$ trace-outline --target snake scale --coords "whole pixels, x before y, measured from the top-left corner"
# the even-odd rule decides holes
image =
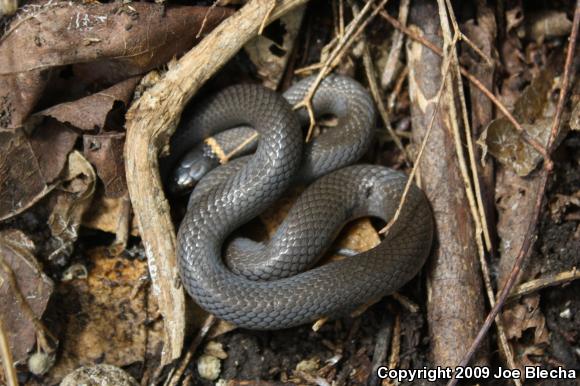
[[[201,178],[190,197],[187,210],[178,232],[178,261],[183,285],[196,302],[209,312],[240,327],[265,330],[286,328],[313,321],[322,317],[340,317],[375,299],[395,291],[417,274],[428,256],[433,238],[433,220],[429,205],[422,191],[412,184],[399,218],[378,246],[352,257],[313,268],[347,221],[366,216],[373,216],[388,221],[395,213],[407,180],[403,173],[377,165],[353,165],[366,151],[371,143],[375,112],[372,100],[364,88],[349,77],[330,75],[320,84],[313,98],[313,108],[317,116],[332,114],[338,119],[337,127],[325,131],[305,145],[301,125],[309,118],[304,110],[293,111],[291,106],[303,98],[315,78],[311,77],[298,82],[282,96],[259,85],[239,85],[228,87],[198,104],[192,117],[172,141],[172,155],[182,159],[174,174],[174,184],[191,185]],[[283,195],[288,188],[297,181],[311,183],[294,205],[270,241],[262,243],[243,238],[229,238],[235,230],[254,218]],[[219,137],[226,147],[246,147],[245,152],[256,151],[213,169],[218,163],[202,140],[211,136]],[[256,141],[246,141],[251,134]]]

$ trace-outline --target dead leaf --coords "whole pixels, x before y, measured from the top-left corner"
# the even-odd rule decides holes
[[[42,111],[36,114],[43,116],[49,116],[63,123],[67,123],[82,130],[88,131],[105,128],[107,122],[110,114],[114,107],[116,102],[121,102],[126,107],[128,106],[135,87],[139,81],[139,77],[132,77],[109,88],[83,98],[70,102],[62,103],[49,108]]]
[[[78,230],[80,226],[83,215],[88,208],[92,200],[95,189],[96,177],[94,170],[88,161],[78,151],[73,151],[68,158],[68,164],[61,182],[58,187],[58,193],[56,199],[56,203],[47,221],[53,237],[60,243],[60,247],[53,252],[49,257],[51,260],[62,253],[69,254],[78,236]]]
[[[101,230],[101,231],[111,233],[115,235],[115,239],[108,248],[110,256],[119,256],[125,249],[130,234],[138,237],[138,233],[134,233],[135,228],[132,227],[131,221],[132,217],[131,204],[128,194],[117,198],[109,198],[99,189],[88,210],[83,216],[82,225],[89,228]]]
[[[3,106],[0,116],[1,127],[13,129],[19,127],[34,108],[49,80],[51,71],[66,65],[78,64],[73,68],[73,73],[80,75],[85,84],[91,84],[98,80],[111,85],[129,77],[141,74],[166,62],[190,48],[198,39],[203,22],[204,32],[208,32],[233,11],[226,8],[177,6],[173,7],[149,3],[137,3],[125,4],[115,3],[103,4],[96,2],[84,3],[58,2],[47,2],[41,6],[24,8],[15,18],[0,41],[0,100]]]
[[[303,18],[305,6],[301,6],[295,10],[283,16],[268,27],[262,35],[258,35],[243,47],[250,59],[256,66],[258,75],[262,80],[264,86],[276,90],[284,74],[285,68],[294,46]],[[274,36],[274,40],[267,37],[268,33],[274,29],[273,26],[278,26],[277,31],[273,31]]]
[[[522,297],[519,302],[512,305],[502,313],[506,335],[514,347],[514,351],[516,354],[516,363],[522,368],[533,363],[530,357],[544,354],[543,348],[549,343],[549,333],[547,329],[545,317],[539,307],[540,296],[537,294]],[[531,339],[526,339],[524,335],[524,331],[529,331],[533,334]]]
[[[0,311],[7,334],[10,347],[15,362],[20,362],[26,359],[29,351],[33,348],[36,342],[37,332],[33,322],[21,303],[21,299],[26,300],[28,309],[32,311],[33,317],[40,318],[46,307],[53,290],[53,282],[43,272],[34,255],[35,247],[31,240],[23,233],[17,230],[0,231],[0,292]],[[9,275],[15,279],[17,287],[13,289]],[[20,296],[15,291],[20,292]]]
[[[29,140],[26,135],[21,130],[13,132],[0,132],[0,220],[4,220],[22,212],[31,206],[43,197],[54,188],[54,185],[50,185],[46,183],[38,162]]]
[[[524,330],[532,330],[533,334],[533,344],[539,344],[548,343],[549,339],[549,335],[546,326],[545,318],[539,307],[539,294],[522,297],[521,302],[503,313],[503,317],[505,324],[506,337],[511,340],[522,338]]]
[[[47,119],[35,129],[30,138],[30,144],[38,163],[40,171],[46,183],[50,183],[55,182],[62,171],[67,161],[69,154],[72,150],[79,135],[67,126],[52,119]]]
[[[542,10],[527,14],[524,22],[525,24],[526,36],[530,39],[534,40],[539,43],[541,43],[546,39],[567,36],[570,32],[572,28],[572,22],[567,17],[565,12],[553,10]]]
[[[75,132],[66,126],[52,119],[47,119],[35,129],[30,137],[21,130],[0,132],[0,220],[6,219],[18,214],[29,208],[54,189],[68,157],[69,153],[73,148],[78,136]]]
[[[572,207],[580,208],[580,189],[574,193],[570,195],[559,194],[555,194],[551,199],[549,205],[550,214],[553,220],[557,223],[561,222],[564,215],[570,206],[574,206]]]
[[[532,172],[543,157],[530,145],[524,141],[513,125],[506,118],[502,117],[491,122],[485,130],[479,141],[482,146],[486,147],[488,152],[505,165],[511,168],[520,176],[525,176]],[[513,115],[530,137],[534,138],[541,144],[545,146],[549,137],[554,105],[549,97],[553,87],[553,71],[547,69],[527,87],[515,103]]]
[[[125,133],[108,132],[103,134],[93,135],[83,135],[83,141],[84,153],[87,158],[95,167],[97,173],[104,185],[105,189],[105,193],[107,197],[116,198],[121,197],[127,194],[127,189],[125,173],[124,153]]]
[[[516,29],[522,25],[524,18],[524,14],[521,5],[516,5],[515,7],[510,9],[505,12],[506,24],[506,28],[509,33],[515,29]]]
[[[97,194],[90,208],[84,216],[82,225],[89,228],[101,230],[101,231],[116,234],[120,218],[124,216],[125,209],[124,208],[124,197],[116,198],[107,198],[101,191],[101,194]]]

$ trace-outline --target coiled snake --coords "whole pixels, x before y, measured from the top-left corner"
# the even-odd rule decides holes
[[[187,211],[178,233],[178,258],[182,282],[189,294],[206,310],[241,327],[256,329],[279,329],[306,323],[322,317],[336,317],[352,311],[371,300],[393,292],[410,280],[420,270],[430,250],[433,231],[432,213],[423,192],[413,185],[397,220],[381,243],[373,249],[349,258],[313,268],[346,222],[365,216],[374,216],[387,221],[394,215],[408,177],[401,173],[378,165],[351,165],[364,154],[371,142],[375,113],[373,102],[364,88],[350,78],[332,75],[326,78],[317,89],[312,102],[316,115],[333,114],[339,119],[337,127],[323,132],[304,146],[301,124],[307,118],[306,111],[293,111],[291,106],[303,98],[314,78],[300,81],[282,96],[257,85],[232,86],[203,101],[183,131],[172,140],[173,154],[183,157],[184,153],[202,140],[218,133],[226,148],[243,147],[250,151],[257,146],[254,154],[236,159],[211,171],[199,181],[190,198]],[[265,244],[242,238],[227,240],[232,232],[259,214],[276,200],[296,181],[307,182],[314,180],[292,208],[272,239]],[[175,174],[174,183],[187,185],[217,164],[216,157],[209,155],[207,142],[185,156]],[[223,131],[240,126],[232,132]]]

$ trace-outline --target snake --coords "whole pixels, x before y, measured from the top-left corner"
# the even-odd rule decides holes
[[[430,252],[434,230],[433,216],[426,195],[414,183],[408,186],[403,205],[398,207],[409,179],[404,173],[379,165],[355,164],[368,150],[372,140],[376,113],[373,101],[367,90],[352,78],[340,75],[329,75],[321,81],[311,99],[311,107],[317,117],[335,116],[337,126],[324,130],[307,144],[304,140],[303,127],[310,119],[306,108],[295,110],[291,107],[307,96],[316,77],[308,77],[298,82],[282,95],[259,85],[245,84],[230,86],[200,101],[172,140],[172,184],[181,188],[195,185],[177,235],[177,256],[181,282],[189,295],[206,311],[239,327],[260,330],[284,329],[326,318],[332,319],[344,316],[375,300],[398,290],[420,272]],[[316,265],[347,222],[364,217],[375,217],[388,223],[395,215],[396,219],[377,246],[351,257],[321,265]],[[270,240],[261,242],[235,235],[237,230],[274,204],[292,185],[308,184]],[[223,162],[225,151],[216,157],[215,143],[222,143],[221,149],[237,149],[245,155]]]

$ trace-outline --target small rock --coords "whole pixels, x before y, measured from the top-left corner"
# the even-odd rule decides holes
[[[66,376],[61,382],[60,386],[140,386],[134,378],[133,378],[123,370],[115,366],[104,364],[84,367],[79,368]]]
[[[222,360],[227,358],[228,354],[224,351],[223,346],[222,344],[215,341],[209,341],[204,350],[205,354],[213,356]]]
[[[30,372],[35,375],[40,376],[46,373],[54,364],[55,358],[54,354],[51,354],[43,352],[36,352],[29,357],[28,362],[28,367]]]
[[[561,318],[566,319],[570,319],[572,315],[571,312],[570,308],[566,308],[566,309],[562,311],[559,315]]]
[[[320,366],[320,362],[319,358],[312,358],[307,360],[303,360],[297,364],[296,369],[296,371],[299,371],[309,373],[314,373],[318,370]]]
[[[220,360],[216,357],[211,355],[204,354],[199,357],[197,366],[199,375],[203,378],[212,381],[218,378],[221,371],[221,364]]]

